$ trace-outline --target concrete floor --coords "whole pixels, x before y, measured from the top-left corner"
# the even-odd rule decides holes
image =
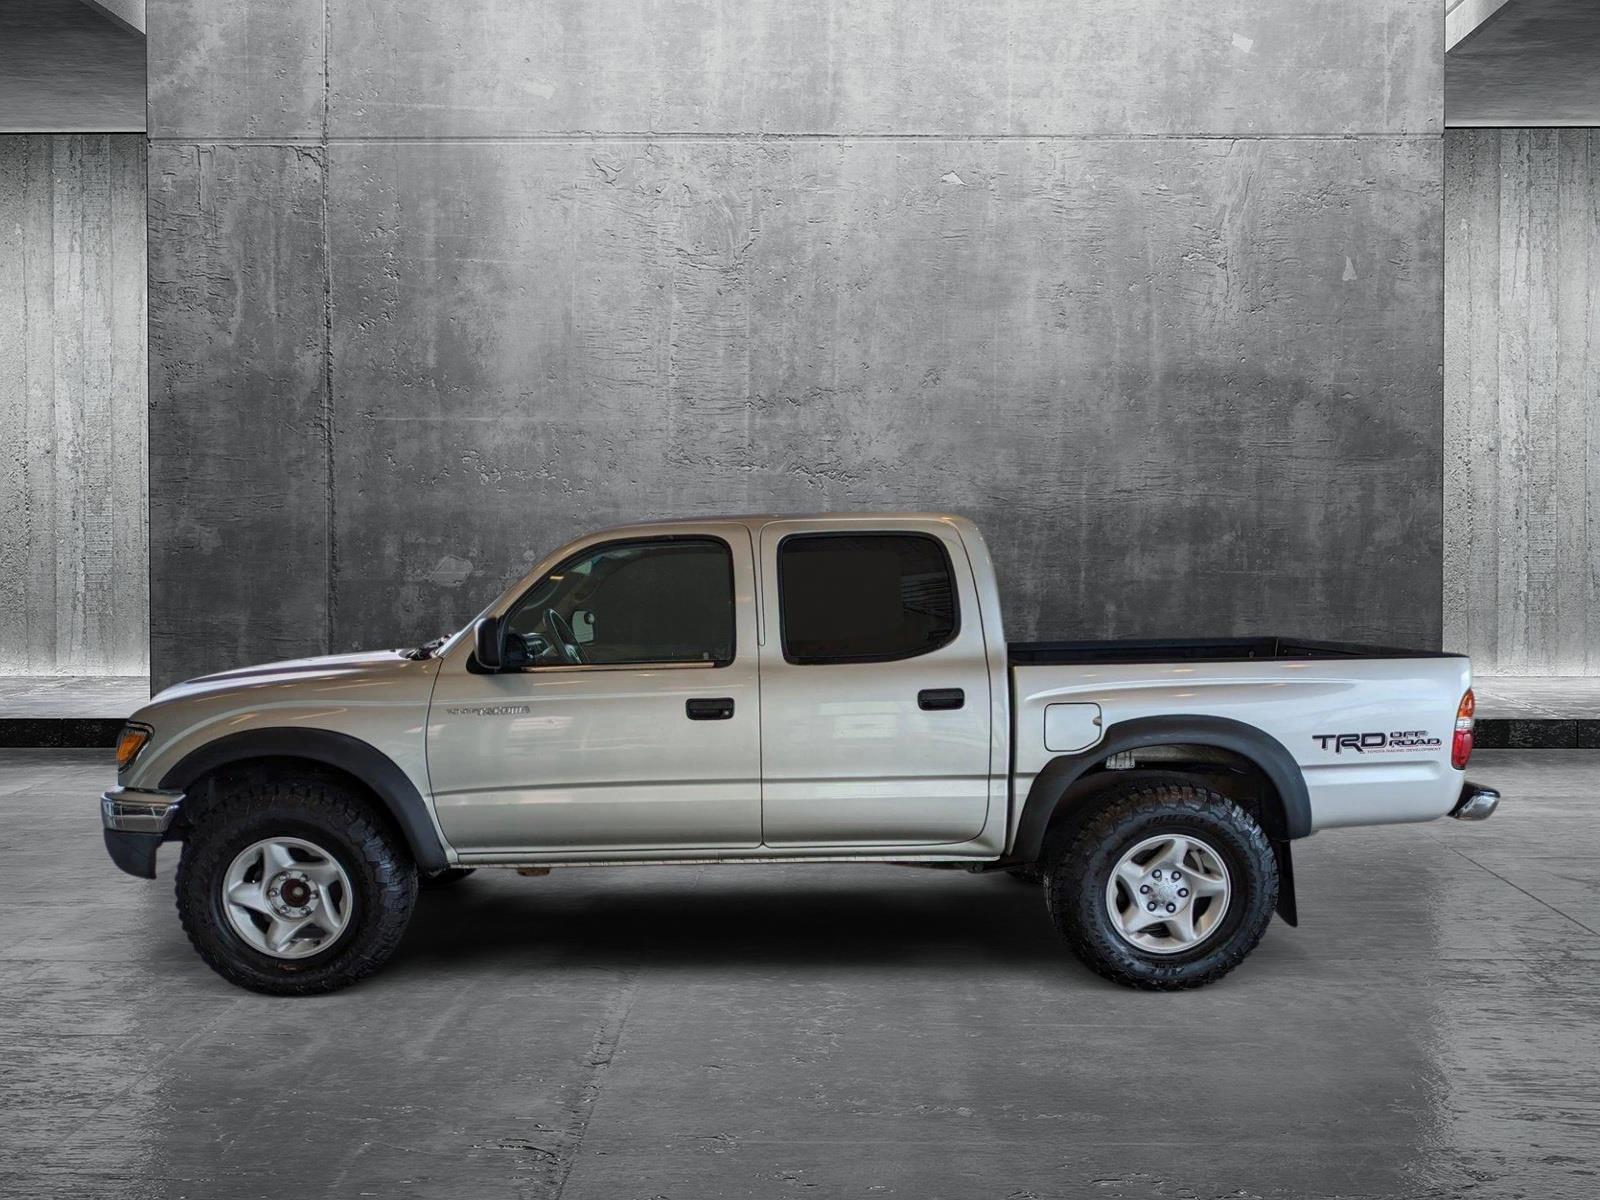
[[[455,890],[427,895],[397,960],[367,985],[322,1000],[278,1001],[230,989],[189,951],[171,907],[171,854],[157,884],[117,875],[101,850],[93,798],[112,775],[104,752],[0,751],[0,1194],[23,1196],[520,1196],[591,1200],[777,1196],[1036,1197],[1589,1197],[1600,1179],[1600,986],[1600,831],[1589,752],[1483,753],[1473,775],[1506,791],[1502,812],[1482,827],[1450,822],[1322,834],[1299,847],[1301,929],[1273,925],[1257,954],[1224,983],[1199,993],[1153,997],[1108,986],[1074,963],[1050,931],[1037,894],[1006,879],[877,866],[561,870],[542,880],[482,872]]]

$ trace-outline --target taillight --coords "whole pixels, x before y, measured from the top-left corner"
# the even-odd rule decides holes
[[[1475,698],[1472,690],[1468,689],[1461,700],[1456,717],[1451,756],[1452,767],[1457,770],[1465,770],[1473,750],[1473,735],[1475,715]]]

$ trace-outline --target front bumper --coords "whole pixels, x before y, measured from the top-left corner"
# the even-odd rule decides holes
[[[155,878],[156,852],[174,823],[184,796],[179,792],[114,787],[101,796],[102,820],[107,851],[116,865],[125,872],[143,878]]]
[[[1449,815],[1457,819],[1476,821],[1485,820],[1494,813],[1502,796],[1497,790],[1467,781],[1463,786],[1458,802]]]

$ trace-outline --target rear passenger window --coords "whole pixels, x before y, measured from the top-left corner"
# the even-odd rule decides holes
[[[778,561],[782,643],[786,660],[799,664],[884,661],[921,655],[951,642],[958,629],[958,608],[950,559],[940,540],[924,535],[871,533],[790,535],[779,544]]]

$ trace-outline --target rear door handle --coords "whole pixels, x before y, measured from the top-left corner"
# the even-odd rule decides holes
[[[735,704],[733,697],[721,698],[696,698],[685,700],[686,716],[691,720],[722,720],[731,719],[734,714]]]
[[[919,690],[918,697],[919,708],[926,710],[948,710],[961,709],[964,705],[964,691],[960,688],[934,688]]]

